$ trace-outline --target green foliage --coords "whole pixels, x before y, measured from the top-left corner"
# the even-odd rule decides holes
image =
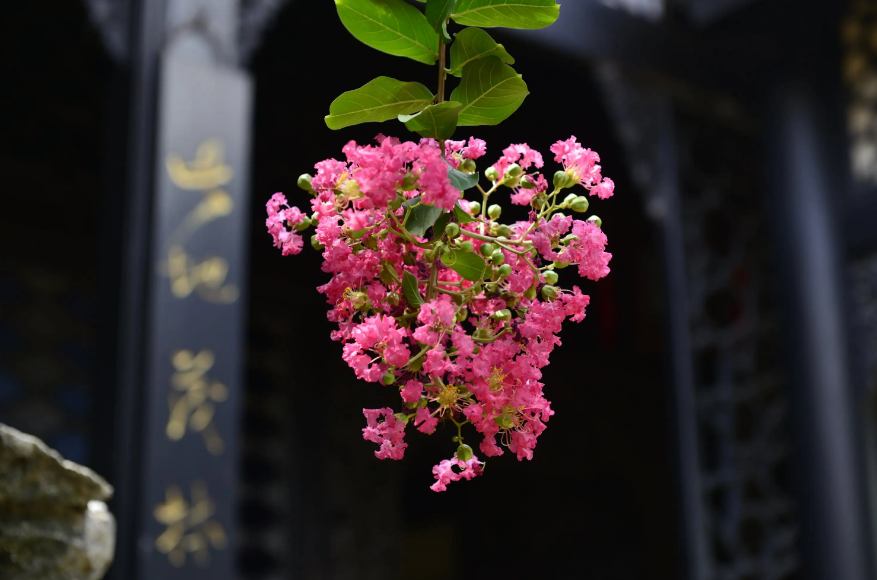
[[[450,49],[451,67],[449,74],[460,76],[465,65],[480,58],[495,56],[507,64],[514,64],[515,60],[505,49],[502,44],[498,44],[488,33],[479,28],[467,28],[456,35],[454,42]]]
[[[444,233],[446,228],[452,217],[452,215],[449,211],[449,213],[443,213],[434,224],[433,229],[432,241],[438,240]]]
[[[406,270],[403,275],[402,284],[402,290],[405,297],[412,309],[417,309],[424,301],[419,291],[417,278]]]
[[[471,175],[460,171],[448,165],[448,174],[450,181],[453,186],[461,191],[464,191],[476,186],[480,175],[477,173]]]
[[[459,24],[485,27],[502,27],[522,29],[539,29],[549,26],[557,20],[560,6],[556,4],[555,0],[458,0],[454,12],[451,17]]]
[[[449,248],[448,251],[443,254],[441,259],[444,264],[462,276],[466,280],[475,282],[480,281],[487,268],[485,261],[479,256],[474,253]]]
[[[457,219],[459,223],[463,224],[477,221],[465,211],[463,209],[458,202],[455,206],[453,210],[454,214]]]
[[[388,77],[378,77],[359,89],[343,93],[330,105],[330,114],[325,118],[327,126],[331,129],[337,129],[361,123],[386,121],[397,117],[402,114],[408,114],[422,109],[432,102],[433,95],[425,86],[419,83],[399,81]]]
[[[355,38],[373,48],[393,55],[406,57],[430,65],[435,63],[438,58],[439,36],[420,10],[407,4],[402,0],[335,0],[339,16],[342,22]]]
[[[447,34],[446,22],[455,6],[457,0],[428,0],[426,4],[425,14],[428,21],[435,31],[443,35],[445,43],[450,43],[453,39]]]
[[[443,211],[441,208],[428,205],[417,205],[408,210],[407,220],[404,225],[407,231],[416,236],[421,237],[425,236],[426,231],[432,226],[441,215]],[[419,202],[420,197],[410,200],[406,203],[413,205]]]
[[[451,99],[463,104],[458,120],[458,126],[495,125],[503,121],[518,109],[529,92],[526,84],[518,74],[498,57],[491,56],[470,62],[463,69],[461,85],[451,93]]]
[[[405,124],[407,128],[423,137],[444,140],[452,137],[457,126],[458,116],[463,104],[453,101],[449,101],[429,106],[417,113],[410,115],[399,115],[398,119]]]

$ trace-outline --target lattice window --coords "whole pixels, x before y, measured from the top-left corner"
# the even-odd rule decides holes
[[[677,99],[682,214],[684,229],[692,353],[694,363],[701,479],[711,573],[713,580],[793,579],[799,567],[796,512],[788,481],[790,454],[787,387],[779,359],[778,318],[767,235],[764,224],[764,196],[753,184],[758,184],[760,167],[755,156],[757,135],[741,133],[703,114],[687,114],[686,100]]]

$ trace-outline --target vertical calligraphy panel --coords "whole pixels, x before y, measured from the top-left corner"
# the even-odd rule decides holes
[[[246,274],[246,221],[251,82],[246,74],[229,68],[189,63],[166,56],[162,63],[156,158],[156,188],[152,250],[154,269],[151,279],[146,384],[144,415],[144,454],[139,579],[225,580],[234,577],[233,547],[236,505],[237,441],[242,370],[242,319],[244,308],[242,292]]]

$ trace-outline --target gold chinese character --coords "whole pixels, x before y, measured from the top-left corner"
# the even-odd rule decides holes
[[[200,191],[211,190],[228,184],[233,178],[233,168],[223,162],[223,144],[218,139],[207,139],[197,147],[195,159],[189,162],[184,161],[180,155],[173,153],[167,155],[165,164],[169,175],[173,183],[181,189],[191,191]]]
[[[237,286],[232,284],[225,284],[227,278],[229,266],[226,259],[214,256],[209,257],[199,262],[189,255],[183,247],[178,245],[172,245],[168,253],[168,259],[161,272],[170,278],[172,295],[179,299],[183,299],[195,292],[204,300],[219,304],[229,304],[235,302],[240,294]]]
[[[171,486],[166,489],[166,501],[157,505],[153,512],[155,519],[167,528],[156,538],[155,545],[159,552],[167,555],[171,564],[176,567],[182,567],[185,563],[187,553],[193,553],[196,564],[201,567],[207,567],[210,563],[210,549],[223,550],[228,546],[227,536],[221,524],[211,519],[215,512],[214,502],[210,499],[206,485],[202,482],[194,482],[191,488],[191,504],[185,500],[181,491],[177,486]]]
[[[180,393],[171,393],[169,397],[170,414],[166,429],[167,436],[170,440],[177,441],[181,440],[189,427],[194,432],[201,433],[208,451],[216,456],[224,451],[224,443],[213,421],[216,405],[226,400],[228,396],[228,390],[225,385],[208,377],[207,372],[213,367],[215,360],[213,352],[209,350],[202,350],[196,354],[188,350],[177,350],[171,358],[175,371],[171,378],[171,384],[174,390]]]

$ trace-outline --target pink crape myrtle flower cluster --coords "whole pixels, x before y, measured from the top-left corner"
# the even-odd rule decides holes
[[[510,145],[498,161],[483,171],[491,186],[485,190],[478,181],[476,161],[487,154],[482,140],[404,142],[380,135],[375,145],[346,144],[343,161],[330,159],[316,163],[316,176],[302,175],[298,184],[312,195],[310,216],[289,205],[283,194],[276,193],[267,204],[267,229],[283,255],[298,254],[304,245],[301,232],[314,225],[311,245],[323,253],[323,269],[332,279],[318,288],[330,306],[328,318],[339,326],[330,336],[343,344],[342,357],[359,379],[394,389],[397,408],[365,409],[364,438],[378,445],[377,458],[402,460],[407,446],[404,435],[409,427],[430,435],[451,424],[456,453],[433,468],[435,491],[444,491],[449,483],[482,475],[485,464],[465,442],[472,427],[481,436],[477,446],[482,457],[498,457],[508,450],[520,460],[532,459],[536,443],[554,412],[544,395],[541,369],[548,364],[564,320],[583,321],[590,298],[576,285],[564,290],[558,284],[560,270],[575,265],[580,276],[595,281],[609,274],[607,240],[596,215],[582,221],[563,212],[584,213],[589,207],[587,196],[562,190],[583,187],[582,192],[605,200],[613,194],[614,183],[601,175],[598,155],[571,138],[551,146],[555,162],[562,165],[550,181],[540,172],[544,165],[543,155],[524,144]],[[512,203],[529,207],[528,220],[501,224],[502,207],[488,203],[503,186],[510,190]],[[482,201],[465,200],[462,189],[477,191]]]

